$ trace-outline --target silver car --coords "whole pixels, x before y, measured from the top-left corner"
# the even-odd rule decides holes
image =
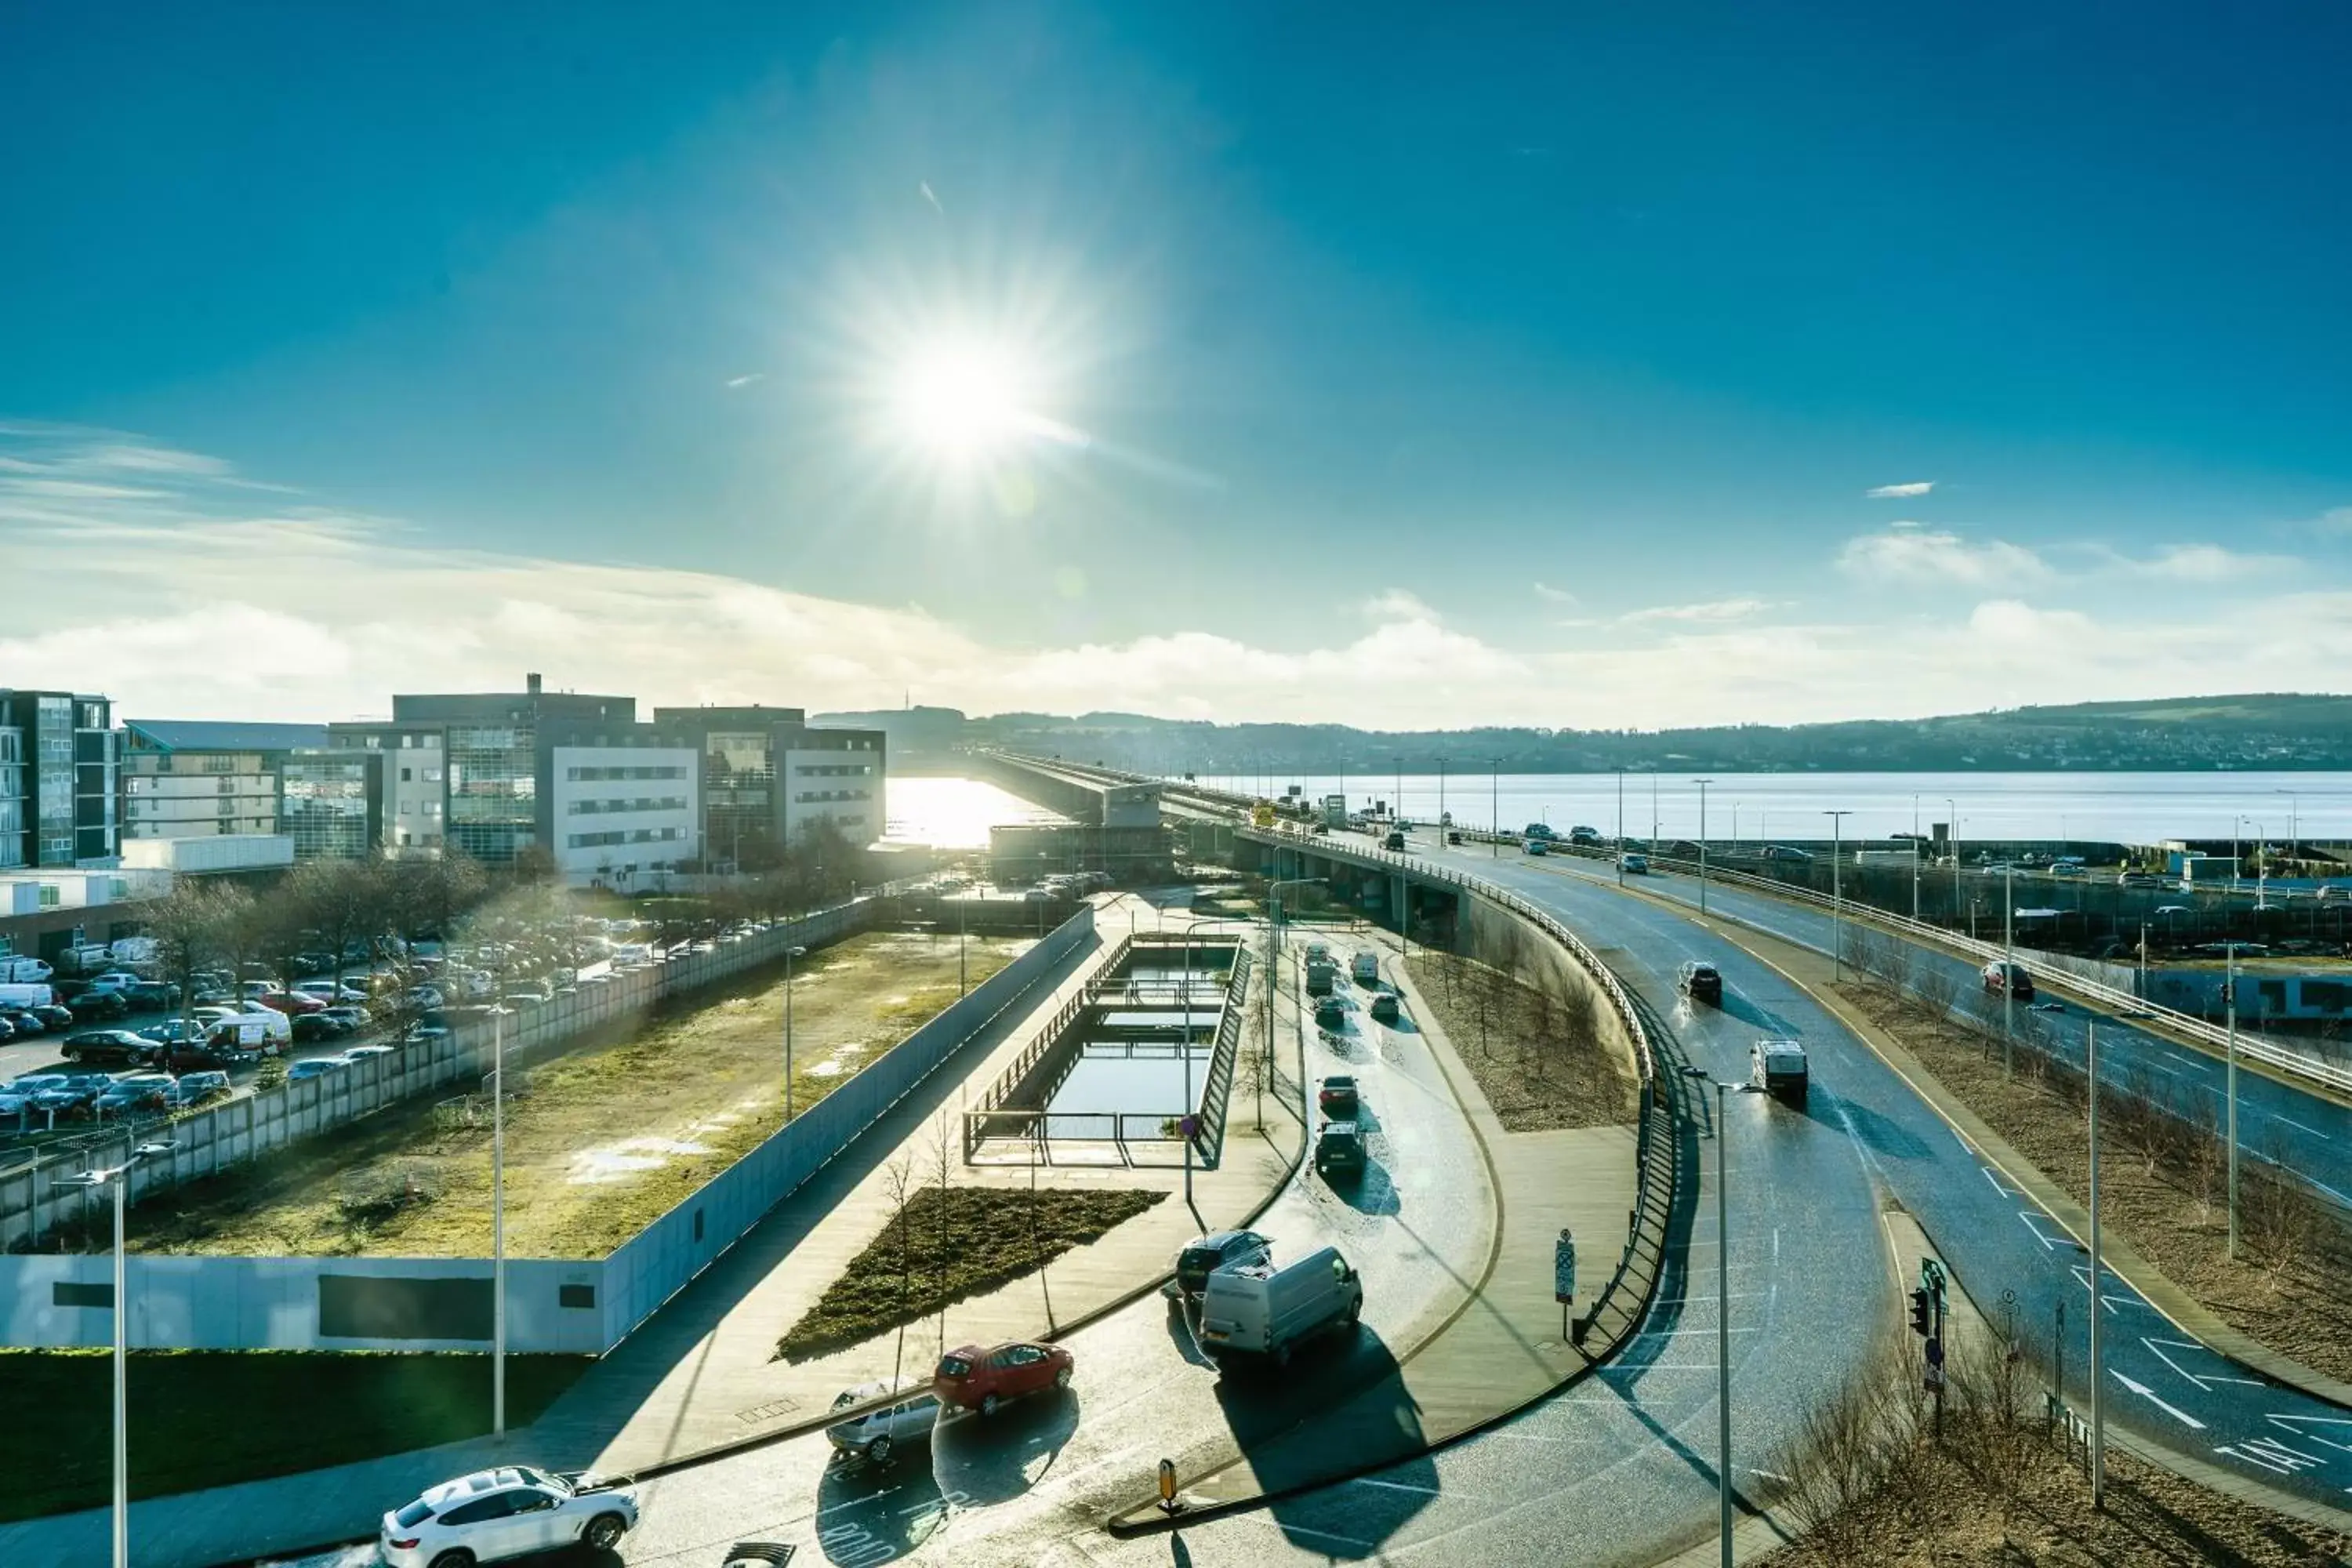
[[[430,1489],[413,1502],[383,1517],[380,1554],[386,1568],[460,1568],[558,1550],[576,1542],[609,1552],[638,1520],[636,1499],[629,1486],[587,1475],[549,1472],[528,1467],[510,1467],[472,1474]]]
[[[907,1396],[895,1403],[852,1416],[829,1426],[826,1433],[838,1460],[887,1466],[899,1446],[928,1442],[940,1416],[940,1403],[927,1383],[907,1382],[897,1390]],[[894,1391],[886,1380],[856,1386],[835,1396],[834,1409],[845,1409],[885,1397]]]

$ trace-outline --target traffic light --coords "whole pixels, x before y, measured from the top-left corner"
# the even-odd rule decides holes
[[[1922,1286],[1910,1292],[1911,1312],[1911,1326],[1915,1333],[1924,1338],[1929,1336],[1932,1331],[1932,1298],[1928,1289]]]

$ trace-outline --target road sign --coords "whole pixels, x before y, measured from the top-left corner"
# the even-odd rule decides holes
[[[1926,1361],[1930,1367],[1938,1368],[1943,1366],[1945,1360],[1945,1352],[1939,1338],[1931,1337],[1927,1340],[1925,1350]]]
[[[1576,1248],[1571,1230],[1563,1227],[1555,1242],[1555,1300],[1563,1304],[1573,1304],[1576,1287]]]

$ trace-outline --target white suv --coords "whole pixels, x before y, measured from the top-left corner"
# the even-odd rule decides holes
[[[389,1568],[460,1568],[551,1551],[580,1542],[598,1551],[610,1551],[639,1518],[634,1492],[625,1485],[603,1482],[592,1476],[550,1473],[525,1466],[474,1473],[431,1489],[416,1500],[383,1517],[380,1542],[382,1562]]]

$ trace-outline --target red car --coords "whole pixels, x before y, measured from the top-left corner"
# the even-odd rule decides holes
[[[942,1405],[978,1410],[984,1416],[992,1415],[1004,1402],[1051,1389],[1066,1389],[1074,1372],[1074,1357],[1061,1346],[1013,1341],[985,1351],[975,1345],[961,1346],[942,1357],[934,1374],[934,1390]]]
[[[254,998],[258,1005],[291,1016],[299,1016],[322,1012],[330,1005],[321,999],[301,993],[273,991]]]

